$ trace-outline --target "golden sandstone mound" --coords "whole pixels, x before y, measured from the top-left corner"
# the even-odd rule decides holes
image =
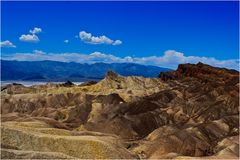
[[[87,83],[87,85],[74,85],[70,82],[58,85],[51,84],[27,87],[15,83],[1,88],[1,117],[2,125],[1,132],[2,158],[48,158],[72,158],[129,159],[144,158],[165,159],[173,158],[177,159],[212,158],[216,159],[239,158],[239,84],[239,72],[232,70],[212,67],[198,62],[198,64],[181,64],[176,71],[160,73],[159,78],[124,77],[112,72],[108,72],[103,80],[97,83]]]
[[[46,157],[55,158],[79,158],[102,159],[111,158],[109,159],[122,158],[127,159],[134,158],[129,151],[120,145],[118,145],[118,141],[114,137],[103,135],[81,135],[81,133],[76,132],[72,132],[67,130],[52,128],[48,125],[44,123],[40,122],[7,122],[2,124],[1,132],[2,130],[1,139],[2,147],[8,148],[8,150],[4,149],[2,152],[2,156],[8,158],[8,154],[14,154],[13,157],[11,158],[17,158],[19,152],[22,152],[17,150],[32,151],[38,151],[36,152],[26,152],[29,154],[37,157],[42,158],[41,155]],[[15,151],[12,150],[15,149]]]

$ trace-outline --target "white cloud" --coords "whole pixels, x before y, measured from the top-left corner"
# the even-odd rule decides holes
[[[33,53],[43,55],[41,54],[45,54],[47,53],[40,50],[33,50]]]
[[[64,43],[69,43],[69,40],[64,40]]]
[[[117,39],[114,43],[113,41],[113,45],[118,45],[122,44],[122,41],[118,40]]]
[[[25,42],[31,42],[35,43],[40,41],[37,35],[35,35],[39,33],[43,31],[41,30],[43,29],[35,27],[34,29],[29,31],[31,33],[29,34],[24,34],[19,37],[19,40]]]
[[[29,31],[30,33],[35,34],[42,32],[42,29],[40,28],[35,27],[34,29]]]
[[[11,48],[16,48],[16,47],[13,43],[8,40],[0,42],[0,46],[2,47]]]
[[[86,43],[93,44],[105,44],[114,45],[118,45],[122,44],[122,41],[118,40],[115,40],[115,41],[111,39],[104,35],[100,36],[94,36],[90,33],[84,32],[86,31],[81,31],[80,33],[79,31],[79,36],[82,41]]]
[[[137,57],[130,57],[132,56],[121,57],[115,56],[111,54],[107,54],[99,52],[94,52],[90,54],[76,53],[48,53],[42,54],[24,53],[6,54],[2,54],[2,59],[10,60],[29,61],[34,61],[49,60],[65,62],[91,63],[101,62],[108,63],[135,63],[147,65],[152,65],[169,68],[176,69],[178,65],[178,64],[189,63],[196,63],[200,62],[208,64],[213,66],[229,68],[239,70],[239,59],[219,60],[216,59],[212,57],[185,56],[183,53],[172,50],[169,50],[165,52],[163,56],[159,56]]]
[[[20,36],[19,39],[20,41],[27,42],[39,42],[39,40],[38,36],[37,36],[33,34],[34,35],[29,34],[25,35],[24,34]]]
[[[163,56],[153,56],[147,57],[135,58],[135,62],[136,61],[141,64],[153,65],[171,68],[174,69],[176,69],[178,65],[178,64],[191,63],[196,63],[200,62],[214,66],[219,67],[231,68],[234,69],[239,70],[239,59],[220,60],[218,60],[213,57],[208,57],[190,56],[185,56],[184,53],[178,52],[173,50],[169,50],[165,52]]]

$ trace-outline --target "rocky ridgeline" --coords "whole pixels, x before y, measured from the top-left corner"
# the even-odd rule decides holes
[[[196,64],[180,64],[177,70],[173,72],[162,72],[159,76],[161,79],[166,80],[177,80],[189,78],[197,78],[198,81],[208,83],[206,82],[210,82],[218,84],[218,83],[222,84],[233,85],[239,82],[239,72],[235,70],[231,70],[223,68],[218,68],[207,65],[200,62],[195,65]]]
[[[222,159],[239,157],[238,147],[239,123],[239,72],[230,70],[212,67],[198,62],[198,64],[181,64],[176,71],[160,73],[159,78],[125,77],[109,71],[101,82],[90,82],[79,86],[73,85],[69,82],[63,85],[26,87],[18,85],[5,87],[1,93],[2,133],[1,141],[2,147],[2,158],[122,158],[126,159],[143,158],[191,158],[198,157]],[[50,89],[51,93],[40,91]]]

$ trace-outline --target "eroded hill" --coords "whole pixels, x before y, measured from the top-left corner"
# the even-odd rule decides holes
[[[195,65],[191,64],[180,65],[176,71],[161,73],[158,78],[124,77],[112,72],[108,72],[105,78],[99,82],[81,86],[71,85],[59,85],[51,84],[39,86],[25,87],[21,85],[9,85],[1,89],[1,104],[2,121],[1,132],[2,158],[122,158],[126,159],[145,158],[193,158],[197,157],[206,158],[239,158],[239,144],[238,140],[239,130],[239,72],[231,70],[216,68],[200,63]]]

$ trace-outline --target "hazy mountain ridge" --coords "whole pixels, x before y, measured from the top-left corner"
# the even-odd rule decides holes
[[[158,77],[159,72],[166,71],[171,71],[171,69],[158,67],[154,66],[147,66],[138,64],[130,63],[110,63],[112,64],[105,63],[83,64],[73,62],[65,63],[67,62],[47,61],[11,61],[1,60],[1,74],[2,72],[1,79],[4,80],[77,80],[85,78],[86,79],[102,79],[107,71],[111,70],[120,74],[124,76],[133,76],[154,77]]]

